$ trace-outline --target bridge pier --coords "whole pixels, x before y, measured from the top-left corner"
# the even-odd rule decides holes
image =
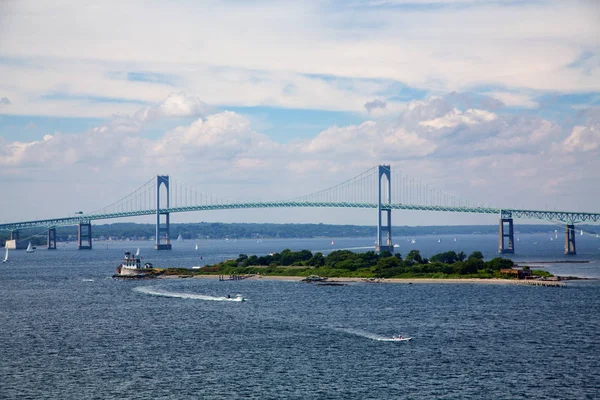
[[[56,229],[54,228],[49,228],[48,230],[47,243],[47,249],[51,250],[53,249],[57,249],[56,242]]]
[[[24,249],[28,246],[20,240],[20,235],[18,230],[17,229],[13,229],[10,233],[10,239],[6,240],[5,247],[6,247],[10,249]]]
[[[391,169],[390,165],[380,165],[378,169],[378,217],[376,251],[386,251],[393,252],[394,248],[392,243],[391,208],[383,209],[382,206],[384,200],[391,205]],[[387,194],[386,199],[382,199],[382,179],[385,175],[386,180],[386,184]],[[382,213],[384,212],[387,225],[382,225]],[[386,232],[386,237],[385,244],[382,244],[382,233]]]
[[[565,230],[565,250],[564,254],[567,255],[576,255],[575,236],[575,231],[574,224],[567,224]]]
[[[514,254],[514,240],[513,219],[501,217],[499,225],[499,243],[498,252],[501,254]],[[508,240],[508,244],[509,245],[505,246],[505,238],[509,239]]]
[[[166,192],[166,208],[169,209],[169,176],[167,175],[163,176],[159,175],[157,177],[157,185],[156,220],[156,233],[155,250],[171,250],[171,245],[169,241],[170,219],[169,211],[165,212],[161,211],[160,206],[160,191],[161,185],[165,184]],[[164,232],[165,236],[165,243],[161,245],[161,233]],[[161,226],[161,215],[165,215],[165,222],[164,226]]]
[[[81,250],[92,249],[92,235],[91,222],[78,223],[78,249]]]

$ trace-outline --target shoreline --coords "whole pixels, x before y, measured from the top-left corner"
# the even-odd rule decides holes
[[[327,278],[326,282],[335,283],[354,283],[377,284],[473,284],[496,285],[528,285],[551,286],[564,286],[564,281],[577,280],[595,280],[595,278],[560,277],[556,280],[518,280],[491,278],[490,279],[474,278],[393,278],[384,278],[372,280],[364,278],[340,277]],[[281,281],[298,282],[302,281],[305,277],[301,276],[282,276],[257,275],[244,278],[250,280]],[[191,279],[209,279],[218,280],[220,275],[168,275],[166,276],[157,276],[156,279],[178,279],[182,278]]]

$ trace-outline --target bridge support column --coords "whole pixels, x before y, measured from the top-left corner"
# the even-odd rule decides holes
[[[47,249],[52,250],[50,249],[55,249],[57,248],[56,243],[56,229],[54,228],[49,228],[48,230],[47,243]]]
[[[78,249],[83,250],[89,249],[90,251],[92,248],[92,235],[91,222],[86,222],[82,223],[79,223],[78,228]]]
[[[567,255],[576,255],[575,236],[575,229],[573,224],[567,224],[565,230],[565,250],[564,254]]]
[[[20,232],[16,229],[11,231],[10,235],[10,239],[6,241],[5,246],[10,249],[25,249],[28,245],[20,240]]]
[[[160,191],[161,185],[165,184],[166,192],[166,208],[169,208],[169,175],[163,176],[158,175],[157,178],[157,185],[156,220],[156,233],[155,250],[171,250],[171,245],[169,241],[170,217],[169,212],[161,211],[160,204]],[[161,226],[161,215],[165,215],[165,221],[164,226]],[[161,245],[161,235],[164,231],[165,243]]]
[[[498,252],[501,254],[514,254],[514,241],[513,218],[505,218],[501,217],[499,225],[499,243]],[[508,245],[506,246],[505,238],[509,239],[508,240]]]
[[[378,169],[378,217],[376,251],[386,251],[393,252],[394,248],[392,243],[391,220],[391,208],[382,208],[383,203],[391,205],[391,169],[390,165],[380,165]],[[382,195],[382,179],[385,175],[385,183],[383,189],[385,190]],[[386,235],[385,243],[382,243],[382,235],[385,231]],[[386,225],[383,225],[382,221],[385,217]],[[382,214],[386,214],[384,218],[382,218]]]

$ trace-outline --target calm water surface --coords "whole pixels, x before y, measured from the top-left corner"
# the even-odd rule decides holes
[[[336,238],[332,246],[331,239],[198,241],[197,253],[192,240],[174,244],[172,252],[154,252],[150,242],[96,242],[92,251],[77,251],[72,243],[52,252],[41,248],[32,254],[12,251],[9,264],[0,264],[0,399],[186,399],[285,398],[308,399],[600,399],[600,284],[596,280],[574,282],[563,288],[552,288],[467,284],[353,284],[343,287],[314,286],[296,282],[257,280],[221,282],[207,279],[170,279],[146,281],[123,281],[110,279],[125,250],[134,251],[139,245],[145,260],[160,266],[194,266],[248,254],[263,254],[288,248],[327,252],[337,248],[371,247],[372,239]],[[563,257],[563,240],[550,240],[548,235],[521,235],[514,260],[542,262],[551,272],[600,278],[600,239],[577,236],[578,256]],[[397,238],[402,255],[416,247],[426,256],[448,250],[465,251],[481,250],[487,258],[494,257],[497,245],[495,236],[458,236]],[[396,334],[414,337],[410,343],[399,343],[384,340]],[[248,302],[223,301],[223,296],[240,293]],[[556,260],[586,261],[590,263],[547,263]]]

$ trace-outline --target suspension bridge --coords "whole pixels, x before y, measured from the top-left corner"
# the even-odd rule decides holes
[[[498,253],[514,253],[515,247],[513,218],[534,219],[565,223],[565,254],[576,255],[575,236],[575,224],[583,222],[600,222],[600,213],[594,213],[500,208],[472,202],[442,191],[401,173],[393,175],[391,165],[379,165],[335,186],[304,196],[277,201],[253,202],[228,200],[201,192],[188,185],[176,182],[167,175],[158,175],[123,198],[97,211],[67,217],[0,224],[0,231],[10,231],[10,237],[5,246],[15,248],[24,248],[24,241],[19,238],[19,230],[34,228],[47,228],[47,249],[56,249],[56,227],[78,225],[78,249],[92,249],[92,221],[119,219],[139,216],[156,215],[155,250],[171,250],[170,236],[170,215],[174,213],[219,210],[270,208],[357,208],[377,210],[377,226],[376,251],[393,251],[391,214],[393,210],[404,210],[480,214],[494,214],[499,215]]]

